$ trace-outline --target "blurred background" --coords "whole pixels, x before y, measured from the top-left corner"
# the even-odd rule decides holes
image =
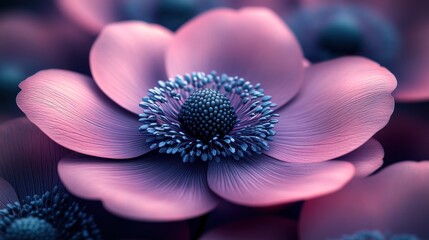
[[[385,166],[404,160],[429,160],[429,0],[320,0],[125,0],[1,0],[0,5],[0,123],[23,115],[15,103],[15,98],[19,90],[19,83],[38,71],[51,68],[60,68],[91,75],[88,61],[90,48],[97,35],[105,25],[112,22],[135,19],[160,24],[174,31],[188,20],[202,12],[215,7],[226,7],[239,8],[245,6],[262,6],[270,8],[280,16],[295,34],[302,47],[305,56],[312,64],[338,57],[354,55],[364,56],[374,60],[394,73],[398,80],[398,87],[394,94],[396,101],[396,109],[389,124],[375,136],[385,148]],[[300,203],[284,207],[264,209],[249,209],[225,203],[212,215],[208,224],[209,228],[219,222],[267,214],[285,216],[293,219],[297,217]],[[194,220],[191,225],[197,230],[200,220]],[[136,223],[128,222],[128,226]]]

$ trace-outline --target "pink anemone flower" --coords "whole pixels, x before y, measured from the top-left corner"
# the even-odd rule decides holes
[[[385,239],[405,239],[416,240],[429,238],[429,233],[426,228],[429,220],[429,212],[427,205],[429,198],[429,161],[416,162],[406,161],[389,166],[375,175],[365,178],[356,178],[338,192],[308,201],[303,206],[299,226],[300,237],[304,240],[309,239],[384,239],[385,235],[393,237]]]
[[[56,142],[76,152],[63,158],[59,164],[59,175],[69,191],[83,198],[101,200],[106,208],[116,214],[133,219],[160,221],[184,219],[201,215],[215,208],[220,197],[238,204],[250,206],[266,206],[308,199],[338,190],[355,175],[368,175],[382,164],[383,150],[371,137],[387,123],[392,113],[394,102],[391,94],[396,86],[396,80],[390,72],[373,61],[358,57],[343,58],[304,67],[302,53],[297,41],[283,21],[270,11],[262,8],[248,8],[237,11],[224,9],[210,11],[188,22],[174,34],[161,26],[138,22],[126,22],[109,25],[102,32],[91,49],[90,64],[94,80],[81,74],[62,70],[46,70],[33,75],[20,84],[21,91],[17,97],[17,103],[31,121]]]

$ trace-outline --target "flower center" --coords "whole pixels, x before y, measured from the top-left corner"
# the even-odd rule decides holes
[[[52,240],[56,239],[57,234],[55,228],[51,224],[44,220],[39,218],[30,216],[28,217],[17,219],[12,222],[7,229],[4,235],[5,239],[24,240],[43,239],[48,240]]]
[[[330,53],[327,54],[332,54],[336,57],[338,56],[353,55],[358,54],[362,48],[363,42],[363,37],[360,29],[357,23],[351,16],[345,15],[340,15],[331,21],[325,28],[321,33],[319,40],[319,45]]]
[[[157,86],[148,90],[148,95],[142,99],[140,105],[144,111],[139,115],[141,124],[139,130],[152,149],[159,149],[159,153],[172,154],[179,154],[184,162],[193,162],[197,160],[208,161],[220,161],[224,159],[233,159],[238,160],[243,157],[269,150],[268,142],[273,140],[275,133],[273,129],[278,120],[273,118],[280,116],[271,109],[278,105],[271,102],[271,96],[265,95],[260,84],[252,84],[244,79],[237,76],[219,75],[214,71],[208,74],[201,72],[194,72],[183,75],[177,75],[167,81],[159,81]]]
[[[218,91],[213,89],[208,89],[204,89],[193,92],[181,107],[179,115],[179,120],[186,130],[205,142],[207,142],[216,136],[222,137],[228,134],[233,128],[236,122],[237,117],[233,108],[231,105],[230,100]]]

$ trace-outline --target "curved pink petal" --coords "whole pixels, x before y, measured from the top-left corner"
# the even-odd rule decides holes
[[[361,177],[367,176],[371,174],[375,171],[382,166],[383,162],[384,152],[383,148],[379,142],[375,139],[371,139],[357,149],[347,154],[334,160],[339,160],[346,161],[352,163],[355,167],[356,172],[354,176],[363,176]]]
[[[246,8],[238,11],[222,9],[210,11],[194,19],[179,29],[167,53],[166,62],[169,76],[197,71],[210,72],[214,70],[221,74],[225,74],[242,77],[253,84],[260,83],[266,94],[273,97],[272,101],[280,106],[284,104],[294,96],[301,86],[303,69],[302,63],[303,59],[302,53],[295,37],[282,20],[269,10],[262,8]]]
[[[116,10],[118,6],[119,1],[115,0],[93,0],[89,1],[85,0],[57,0],[57,3],[60,9],[67,15],[83,27],[90,31],[94,33],[98,33],[102,28],[106,24],[115,21],[120,20]]]
[[[68,156],[59,162],[59,173],[62,180],[69,191],[83,198],[101,200],[106,208],[111,212],[127,218],[139,220],[161,221],[180,220],[199,216],[213,209],[217,204],[217,198],[212,194],[207,185],[206,168],[200,165],[183,163],[180,157],[175,156],[161,155],[157,153],[150,153],[138,159],[122,161],[112,161],[79,155]]]
[[[91,71],[96,82],[106,95],[107,95],[121,106],[137,114],[141,113],[142,109],[139,105],[143,97],[147,96],[149,89],[157,86],[158,81],[167,79],[164,63],[164,56],[166,48],[170,41],[172,35],[170,31],[158,25],[151,25],[141,22],[124,22],[109,25],[103,30],[92,47],[90,58]]]
[[[219,195],[228,200],[239,204],[251,206],[265,206],[285,203],[303,200],[312,198],[338,190],[354,176],[354,168],[352,164],[344,161],[329,161],[321,163],[310,163],[306,164],[290,163],[274,159],[266,155],[262,155],[258,156],[254,156],[237,161],[233,160],[210,163],[208,171],[208,182],[211,189]]]
[[[227,240],[244,239],[249,240],[268,239],[273,240],[296,239],[298,238],[296,231],[297,228],[296,223],[288,219],[280,217],[259,217],[234,222],[232,223],[226,224],[211,230],[204,234],[201,238],[201,240],[220,240],[218,239]]]
[[[5,209],[8,204],[12,204],[19,201],[19,200],[16,193],[11,185],[5,180],[1,178],[0,179],[0,209]]]
[[[94,156],[110,158],[132,158],[142,155],[150,150],[139,130],[138,117],[121,109],[114,103],[104,96],[93,81],[84,75],[64,70],[46,70],[41,71],[25,80],[20,85],[21,91],[17,97],[17,104],[30,120],[52,139],[59,144],[74,151]]]
[[[26,118],[18,118],[0,125],[0,177],[3,178],[11,184],[20,198],[23,199],[27,196],[32,196],[35,194],[42,194],[53,189],[55,186],[62,187],[57,172],[57,164],[62,157],[72,152],[60,146],[47,137],[44,133]]]
[[[392,165],[374,176],[356,179],[341,190],[337,192],[305,203],[301,214],[300,235],[303,239],[330,239],[364,230],[377,230],[394,234],[416,234],[422,239],[429,239],[429,233],[426,228],[429,220],[429,210],[427,206],[429,198],[429,162],[403,162]]]
[[[274,129],[277,133],[270,145],[270,149],[266,154],[281,160],[292,162],[317,162],[335,158],[350,152],[369,140],[374,134],[386,125],[394,109],[394,101],[391,95],[396,86],[396,79],[389,71],[370,60],[358,57],[345,57],[312,65],[306,69],[304,86],[297,98],[289,105],[277,111],[280,115],[279,122]]]

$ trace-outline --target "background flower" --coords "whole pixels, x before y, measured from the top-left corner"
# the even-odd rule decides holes
[[[73,234],[80,239],[82,231],[94,231],[85,233],[93,239],[101,234],[94,225],[94,220],[101,231],[102,239],[122,239],[126,238],[141,239],[172,239],[189,239],[190,231],[187,222],[171,222],[164,224],[132,221],[113,216],[104,210],[99,203],[78,200],[68,195],[58,177],[57,168],[58,160],[72,152],[55,143],[26,118],[19,118],[7,122],[0,125],[0,208],[2,212],[0,216],[0,233],[4,234],[3,230],[8,227],[13,219],[21,219],[28,215],[43,216],[55,226],[60,225],[58,231],[63,230],[66,235],[58,236],[62,238],[70,238]],[[14,202],[20,202],[26,210],[31,209],[31,215],[26,211],[17,211],[18,207]],[[15,210],[13,216],[7,215],[11,209]],[[63,201],[57,206],[52,205],[59,200]],[[71,211],[65,215],[64,210],[70,210],[69,207],[73,207]],[[34,198],[44,202],[41,206]],[[63,225],[64,221],[68,221],[68,225]],[[36,228],[39,225],[33,223]]]
[[[427,223],[428,214],[426,206],[429,198],[428,182],[429,161],[418,162],[403,162],[395,164],[368,178],[357,178],[349,183],[346,187],[335,193],[319,198],[307,201],[304,205],[299,225],[301,239],[332,238],[338,238],[344,235],[352,235],[358,232],[377,230],[385,234],[402,235],[406,234],[416,236],[422,239],[428,238]]]
[[[38,238],[49,239],[63,238],[72,239],[80,239],[84,238],[95,239],[100,239],[100,233],[92,217],[84,211],[82,207],[65,194],[56,171],[57,161],[71,151],[57,145],[25,118],[21,118],[6,123],[0,126],[0,209],[2,209],[0,217],[0,234],[6,239],[34,239]]]
[[[427,52],[429,39],[429,19],[427,14],[428,2],[420,0],[408,1],[394,1],[384,0],[366,1],[344,0],[327,0],[321,1],[303,0],[295,14],[286,14],[285,18],[297,35],[304,48],[305,56],[312,61],[338,56],[338,54],[347,55],[357,55],[369,57],[385,66],[394,73],[398,80],[398,87],[394,95],[397,101],[424,101],[428,99],[428,71],[429,61]]]

